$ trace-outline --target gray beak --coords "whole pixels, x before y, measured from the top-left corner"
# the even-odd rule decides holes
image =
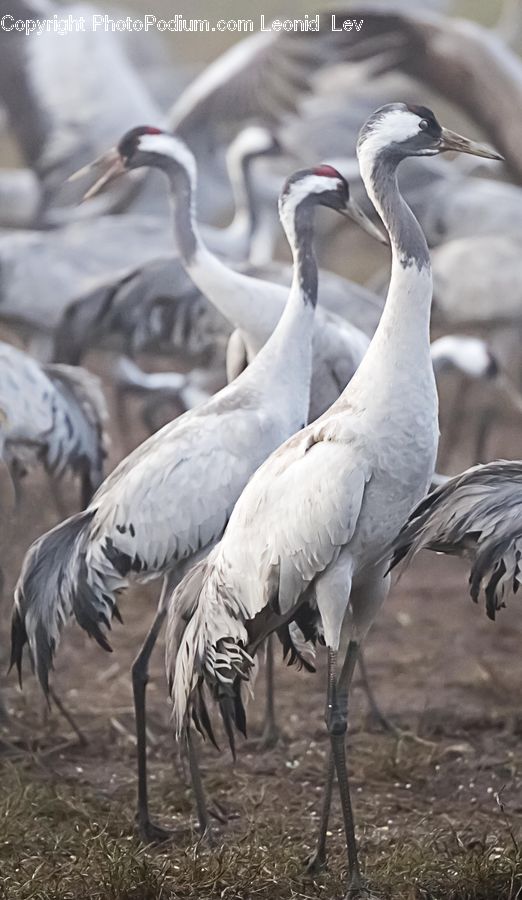
[[[345,209],[340,211],[342,215],[352,220],[368,234],[373,238],[383,244],[388,245],[389,243],[388,237],[385,231],[373,223],[356,202],[350,198],[347,203]]]
[[[446,128],[442,128],[442,132],[440,140],[439,147],[441,152],[454,151],[494,160],[503,161],[503,157],[483,144],[470,140]]]
[[[75,181],[88,175],[94,173],[100,173],[94,184],[87,190],[82,199],[82,202],[87,200],[97,195],[111,182],[127,172],[123,159],[116,148],[112,148],[111,150],[99,157],[93,162],[79,170],[69,177],[68,181]]]

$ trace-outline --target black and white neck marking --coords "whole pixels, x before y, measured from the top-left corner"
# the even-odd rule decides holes
[[[171,186],[171,193],[174,210],[174,225],[177,245],[183,262],[189,266],[194,257],[200,242],[195,213],[195,200],[197,185],[197,171],[195,159],[186,145],[176,138],[164,132],[154,132],[151,128],[151,133],[142,134],[137,137],[132,150],[120,144],[119,149],[129,168],[136,168],[144,166],[160,169],[167,175]]]
[[[424,107],[408,107],[403,103],[388,105],[376,111],[364,125],[359,137],[357,151],[361,172],[369,193],[389,232],[393,251],[403,268],[415,265],[420,270],[430,266],[429,250],[423,231],[412,212],[400,195],[397,180],[397,167],[406,157],[434,155],[438,152],[435,145],[441,130],[432,113]]]
[[[314,210],[319,204],[332,208],[343,208],[348,198],[348,185],[336,170],[328,166],[321,166],[314,169],[302,170],[295,173],[287,180],[279,199],[279,212],[281,221],[294,256],[294,277],[298,279],[299,287],[305,304],[317,305],[318,274],[313,242]]]
[[[294,257],[294,275],[298,280],[300,291],[305,304],[315,306],[317,302],[317,263],[313,246],[314,212],[328,188],[327,179],[311,170],[297,172],[288,179],[279,197],[279,215]]]

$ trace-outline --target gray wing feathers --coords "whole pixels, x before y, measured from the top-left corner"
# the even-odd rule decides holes
[[[470,592],[476,603],[483,587],[488,618],[494,619],[497,610],[505,605],[505,599],[511,594],[516,593],[522,580],[520,561],[522,550],[522,462],[497,461],[493,463],[474,467],[449,480],[445,485],[428,495],[416,509],[397,540],[393,565],[404,559],[409,562],[416,553],[425,548],[448,554],[464,556],[471,559]]]
[[[99,379],[83,369],[59,364],[43,366],[44,370],[54,385],[62,401],[53,433],[49,438],[48,465],[51,470],[60,474],[67,467],[88,475],[92,493],[101,483],[103,476],[103,462],[106,455],[108,440],[104,427],[108,414]]]
[[[96,592],[88,582],[85,561],[85,544],[95,510],[87,510],[68,519],[34,542],[26,555],[16,588],[12,624],[11,665],[17,665],[20,679],[24,645],[28,642],[32,664],[44,691],[48,692],[48,677],[63,626],[73,615],[84,629],[106,650],[111,649],[99,624],[109,628],[112,615],[119,616],[114,597],[107,592]]]
[[[230,141],[230,128],[251,117],[273,125],[295,110],[301,97],[310,90],[310,78],[321,66],[332,63],[332,36],[323,27],[323,33],[264,32],[251,35],[234,46],[205,69],[183,93],[169,113],[169,126],[192,146],[199,135],[210,147],[218,142],[219,136],[227,130],[227,141]]]

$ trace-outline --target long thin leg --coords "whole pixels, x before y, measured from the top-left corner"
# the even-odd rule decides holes
[[[315,850],[308,859],[306,865],[306,871],[311,874],[315,874],[321,871],[326,865],[326,840],[331,804],[335,767],[333,754],[330,749],[328,756],[327,772],[323,797],[323,802]],[[335,689],[337,652],[328,648],[327,700],[325,714],[325,720],[328,725],[331,710],[333,706]]]
[[[88,741],[82,731],[76,723],[73,717],[61,700],[52,687],[49,687],[49,695],[62,716],[66,720],[77,736],[79,744],[84,747],[88,745]]]
[[[190,727],[187,730],[187,745],[192,786],[196,802],[198,818],[201,834],[210,843],[212,835],[210,822],[203,785],[200,772],[197,752],[193,742]]]
[[[326,860],[326,840],[333,787],[334,774],[344,758],[344,743],[347,724],[347,704],[348,692],[358,657],[358,642],[350,641],[342,671],[338,681],[336,676],[337,652],[328,647],[328,675],[326,721],[331,743],[321,817],[316,849],[308,861],[307,871],[314,874],[324,867]],[[344,779],[345,785],[342,789],[339,781],[347,841],[351,878],[350,890],[360,889],[360,875],[358,867],[349,789],[346,772],[346,765],[344,761]],[[338,748],[334,746],[334,732],[340,729],[342,749],[342,757]],[[352,821],[350,839],[346,829]]]
[[[448,468],[454,448],[458,446],[462,436],[464,421],[463,411],[466,409],[466,401],[470,390],[471,382],[466,376],[459,375],[458,385],[452,400],[453,401],[444,426],[442,430],[443,433],[437,461],[438,471],[444,472]]]
[[[361,685],[366,696],[370,710],[371,715],[384,730],[396,736],[402,736],[400,731],[381,710],[375,697],[371,683],[369,679],[364,656],[362,648],[360,648],[358,662],[361,681]]]
[[[360,895],[362,884],[359,866],[349,783],[346,762],[345,739],[348,716],[348,693],[358,656],[359,644],[355,641],[350,641],[348,647],[344,664],[336,686],[334,697],[334,704],[329,724],[330,739],[336,769],[343,816],[350,878],[348,889],[347,898],[354,898]]]
[[[143,644],[132,666],[132,678],[135,712],[137,748],[138,795],[136,819],[140,836],[147,844],[164,841],[171,836],[167,830],[153,824],[150,819],[148,801],[147,769],[146,720],[146,686],[148,682],[148,669],[151,655],[167,613],[166,599],[168,582],[166,577],[155,617]]]
[[[480,418],[475,441],[473,466],[487,461],[487,445],[489,436],[494,427],[497,416],[496,410],[491,407],[487,407],[482,413]]]
[[[266,701],[264,725],[262,734],[258,744],[258,749],[263,750],[271,749],[276,746],[280,736],[279,728],[277,726],[275,718],[274,691],[274,652],[273,635],[268,636],[266,646],[266,662],[265,667],[266,689]]]

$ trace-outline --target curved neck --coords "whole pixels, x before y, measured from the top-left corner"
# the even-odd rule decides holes
[[[279,379],[296,382],[296,393],[300,392],[306,400],[305,406],[308,407],[308,396],[312,365],[312,345],[314,314],[317,301],[318,279],[317,264],[313,248],[313,228],[314,206],[306,201],[293,208],[291,204],[283,204],[280,208],[281,221],[291,248],[293,260],[293,275],[291,287],[283,313],[273,333],[258,355],[265,362],[270,358],[270,365],[274,370],[279,362]]]
[[[159,158],[154,167],[161,169],[166,175],[169,181],[174,220],[174,230],[177,247],[183,264],[188,268],[194,259],[197,251],[202,245],[196,219],[195,206],[196,183],[193,174],[178,162],[166,156]]]
[[[245,233],[251,239],[257,225],[258,216],[252,184],[251,169],[252,162],[257,154],[239,154],[232,145],[228,152],[226,161],[228,174],[232,190],[234,205],[234,215],[228,228],[241,234]]]
[[[235,328],[258,334],[259,344],[263,344],[275,326],[282,309],[282,304],[269,293],[264,299],[263,283],[252,277],[232,269],[211,252],[201,237],[196,217],[195,206],[196,185],[195,166],[192,171],[188,159],[186,166],[166,155],[153,161],[154,167],[161,169],[169,179],[171,199],[173,207],[175,240],[184,268],[196,286]],[[258,298],[263,300],[263,307],[259,308]]]
[[[431,371],[431,360],[429,354],[429,329],[432,292],[432,280],[429,251],[424,234],[414,215],[400,194],[397,181],[397,169],[400,157],[382,151],[376,155],[365,151],[364,143],[359,152],[359,162],[362,176],[367,192],[380,215],[389,234],[392,254],[391,277],[385,306],[377,329],[361,366],[363,370],[370,366],[387,366],[392,374],[410,371],[412,355],[422,363],[428,362]]]
[[[292,282],[284,310],[273,332],[243,375],[259,380],[259,369],[267,374],[262,378],[268,384],[277,384],[277,403],[285,405],[293,430],[297,430],[307,421],[310,398],[310,384],[312,376],[312,343],[314,328],[314,314],[317,301],[317,266],[312,244],[313,234],[313,207],[303,205],[294,211],[281,209],[281,221],[291,247],[294,265]]]
[[[422,268],[430,268],[430,256],[425,236],[416,218],[400,193],[397,178],[397,168],[402,158],[382,152],[373,158],[366,159],[363,148],[359,160],[363,180],[367,191],[382,219],[389,234],[393,260],[404,268],[415,266],[419,272]]]
[[[280,219],[292,252],[293,264],[293,279],[305,305],[311,304],[314,308],[317,302],[318,280],[318,271],[313,244],[314,213],[315,207],[310,201],[304,200],[295,207],[289,202],[280,205]]]

